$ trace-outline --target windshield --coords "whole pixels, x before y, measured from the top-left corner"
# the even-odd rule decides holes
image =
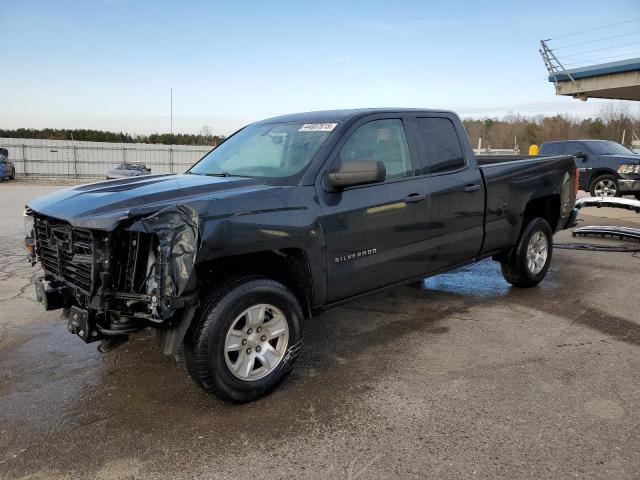
[[[198,163],[190,169],[188,173],[204,175],[223,175],[281,179],[293,176],[302,172],[325,141],[335,127],[335,123],[310,124],[298,123],[280,123],[278,124],[258,124],[245,127],[209,153]]]
[[[597,142],[585,142],[586,144],[593,153],[603,155],[615,154],[620,155],[629,155],[635,153],[621,145],[615,142],[611,141],[599,141]]]

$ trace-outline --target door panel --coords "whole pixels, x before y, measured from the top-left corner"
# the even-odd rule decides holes
[[[425,254],[429,272],[471,260],[479,254],[484,234],[485,187],[480,170],[474,165],[470,165],[465,157],[459,138],[467,133],[458,131],[452,121],[444,114],[440,116],[416,116],[413,124],[415,133],[420,149],[420,155],[423,172],[427,175],[424,179],[425,187],[429,202],[428,244]]]
[[[484,189],[479,169],[466,169],[458,172],[429,177],[425,180],[426,184],[425,188],[430,199],[430,212],[428,228],[429,241],[426,260],[430,272],[449,266],[455,265],[472,259],[479,254],[483,238],[484,206]]]
[[[422,274],[426,265],[420,261],[428,215],[428,202],[424,194],[424,183],[417,179],[412,179],[346,190],[332,197],[325,210],[329,213],[323,217],[322,224],[326,241],[329,285],[328,292],[330,302],[335,301]]]
[[[334,168],[342,162],[352,160],[371,160],[384,162],[388,178],[382,183],[347,188],[341,191],[328,192],[320,187],[319,191],[323,210],[322,224],[327,249],[328,295],[330,302],[339,300],[416,276],[424,272],[425,264],[420,262],[429,210],[424,181],[413,176],[418,154],[415,144],[409,143],[405,132],[403,115],[376,115],[361,120],[352,126],[336,149],[338,152],[332,162]]]

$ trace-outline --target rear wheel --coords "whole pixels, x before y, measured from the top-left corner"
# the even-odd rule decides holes
[[[591,185],[590,192],[592,196],[597,197],[617,197],[621,196],[617,183],[617,179],[616,176],[610,174],[606,174],[598,177],[593,180]]]
[[[204,301],[185,339],[185,360],[190,376],[204,389],[227,401],[239,403],[252,401],[268,394],[284,380],[291,370],[301,346],[302,334],[300,325],[303,316],[301,308],[295,296],[282,284],[269,278],[252,276],[235,278],[223,284]]]
[[[504,278],[514,286],[526,288],[536,286],[546,276],[552,256],[553,246],[552,230],[547,221],[541,218],[534,218],[526,225],[516,245],[501,263],[501,268]]]

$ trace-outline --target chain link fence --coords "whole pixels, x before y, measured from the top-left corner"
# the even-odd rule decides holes
[[[0,138],[0,147],[7,148],[9,155],[9,160],[14,162],[17,177],[60,177],[83,178],[104,178],[107,171],[123,163],[139,163],[144,164],[151,169],[152,173],[181,173],[185,171],[214,147],[206,146],[114,143],[6,138]]]

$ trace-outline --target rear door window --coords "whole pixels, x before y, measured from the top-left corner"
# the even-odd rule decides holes
[[[442,173],[450,171],[460,170],[466,166],[466,162],[458,136],[453,123],[448,118],[438,117],[416,118],[417,131],[422,155],[425,161],[425,173]]]

